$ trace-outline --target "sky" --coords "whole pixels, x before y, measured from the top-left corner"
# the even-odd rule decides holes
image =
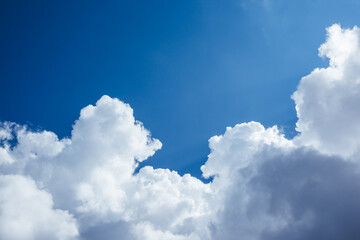
[[[0,51],[1,55],[0,76],[2,84],[0,95],[0,120],[27,124],[36,129],[47,129],[55,132],[61,137],[70,135],[72,125],[79,114],[79,110],[89,104],[93,104],[104,94],[117,98],[131,105],[137,118],[144,122],[154,137],[162,140],[164,146],[154,159],[149,160],[150,165],[177,170],[183,174],[189,172],[200,177],[199,167],[205,162],[209,152],[207,141],[211,136],[222,133],[225,127],[252,120],[262,122],[265,126],[280,125],[288,136],[295,135],[296,113],[290,95],[296,88],[298,81],[315,67],[323,67],[328,63],[317,56],[317,48],[325,39],[325,28],[335,23],[340,23],[345,27],[351,27],[359,21],[358,10],[360,5],[358,1],[289,1],[199,1],[190,1],[71,1],[2,1],[0,11]]]
[[[359,239],[360,209],[360,142],[358,138],[360,131],[360,58],[359,1],[312,0],[298,1],[273,0],[187,1],[0,1],[0,238],[9,239],[176,239],[246,239],[250,240],[275,239]]]

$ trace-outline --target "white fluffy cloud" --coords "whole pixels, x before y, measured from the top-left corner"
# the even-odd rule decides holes
[[[293,139],[287,139],[275,126],[267,129],[257,122],[243,123],[226,129],[224,135],[212,137],[209,141],[211,152],[207,161],[201,168],[205,177],[213,177],[212,181],[206,184],[188,174],[181,176],[174,171],[146,166],[135,173],[138,163],[145,160],[162,147],[160,141],[153,138],[140,122],[136,121],[130,106],[116,99],[104,95],[94,106],[90,105],[81,110],[80,116],[73,126],[71,138],[58,139],[55,133],[47,131],[35,132],[13,123],[1,123],[0,131],[0,237],[6,239],[171,239],[245,239],[249,240],[276,239],[360,239],[360,192],[359,155],[360,111],[357,106],[360,99],[360,72],[359,31],[356,27],[352,29],[342,29],[337,24],[329,28],[327,41],[319,48],[320,55],[330,59],[329,68],[315,70],[302,79],[297,90],[293,95],[299,119],[297,123],[299,135]]]
[[[352,29],[343,29],[338,25],[335,24],[327,29],[328,33],[327,41],[319,47],[319,54],[320,56],[329,58],[330,65],[326,68],[316,69],[310,74],[302,79],[297,90],[292,96],[295,101],[298,117],[297,130],[301,133],[299,137],[303,145],[310,145],[324,153],[329,154],[338,154],[345,157],[349,157],[359,150],[360,142],[358,137],[360,134],[360,110],[359,106],[360,100],[360,31],[356,26]]]
[[[120,226],[127,226],[130,237],[143,239],[139,232],[146,232],[151,240],[151,231],[155,238],[171,239],[187,238],[191,236],[200,237],[193,232],[207,230],[204,222],[211,210],[208,201],[211,191],[210,186],[189,175],[181,176],[176,172],[165,169],[154,169],[150,167],[143,167],[138,173],[134,174],[139,162],[143,161],[154,154],[161,146],[160,141],[152,138],[141,122],[135,121],[132,110],[130,106],[104,95],[94,106],[90,105],[81,110],[79,119],[74,123],[71,139],[59,139],[54,133],[46,131],[38,132],[32,132],[24,127],[7,123],[2,129],[2,152],[7,155],[1,170],[5,177],[11,174],[19,174],[31,177],[39,187],[46,189],[53,196],[56,206],[72,213],[76,218],[82,234],[86,235],[98,226],[108,223],[116,223]],[[11,147],[10,142],[14,135],[17,140],[17,144]],[[10,161],[6,159],[15,159]]]
[[[38,189],[33,180],[20,175],[0,175],[0,239],[31,239],[35,240],[58,239],[66,240],[77,239],[78,235],[78,231],[75,219],[66,211],[54,209],[51,195],[45,191]]]

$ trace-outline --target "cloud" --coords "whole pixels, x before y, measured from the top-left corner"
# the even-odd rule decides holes
[[[141,122],[135,120],[130,106],[118,100],[104,95],[94,106],[90,105],[81,110],[80,117],[74,124],[71,137],[59,140],[55,134],[47,131],[33,132],[25,127],[7,123],[2,129],[4,133],[2,150],[12,159],[17,159],[11,164],[4,165],[0,170],[4,175],[16,174],[28,176],[40,187],[47,190],[53,197],[56,207],[71,212],[76,218],[80,227],[81,234],[91,239],[89,233],[96,229],[108,232],[107,227],[116,226],[123,229],[124,235],[141,238],[137,232],[141,230],[148,233],[153,232],[154,236],[167,239],[171,236],[175,239],[191,236],[198,229],[206,229],[206,225],[202,223],[210,210],[208,202],[210,195],[210,186],[193,177],[188,174],[181,176],[176,172],[165,169],[154,169],[150,167],[145,167],[135,174],[138,163],[153,155],[161,146],[160,141],[152,138]],[[16,136],[17,142],[15,146],[10,146],[11,136]]]
[[[206,184],[188,174],[181,176],[174,171],[146,166],[135,173],[139,163],[154,155],[161,147],[161,142],[153,138],[140,121],[135,120],[132,108],[118,99],[104,96],[94,105],[89,105],[81,110],[79,119],[74,122],[71,138],[59,139],[55,133],[47,131],[34,131],[14,123],[1,123],[0,128],[0,224],[0,237],[7,239],[164,239],[246,239],[251,240],[276,239],[356,239],[360,237],[358,227],[360,223],[360,182],[359,155],[360,111],[357,106],[360,99],[360,73],[359,28],[343,29],[337,24],[328,28],[328,39],[319,49],[320,55],[330,59],[328,68],[316,69],[302,80],[293,96],[298,116],[297,129],[300,134],[293,139],[287,139],[276,126],[267,129],[257,122],[242,123],[226,129],[223,135],[212,137],[209,141],[211,152],[205,164],[201,167],[204,177],[213,177],[212,181]]]
[[[359,150],[360,143],[359,139],[360,129],[360,111],[358,105],[360,101],[360,31],[356,26],[352,29],[342,29],[339,25],[335,24],[327,29],[328,33],[327,41],[319,47],[319,54],[320,56],[329,58],[330,65],[326,68],[316,69],[310,74],[302,78],[297,90],[292,97],[295,101],[298,116],[297,129],[300,133],[299,140],[305,145],[310,145],[322,152],[328,154],[340,155],[344,157],[349,157]]]
[[[213,219],[212,239],[239,239],[239,235],[245,239],[281,239],[358,239],[360,235],[358,228],[360,221],[359,213],[360,205],[360,169],[357,163],[347,161],[340,157],[330,157],[308,148],[293,145],[280,134],[276,128],[265,129],[258,123],[239,124],[233,128],[228,128],[224,135],[210,139],[210,144],[213,148],[208,161],[202,168],[206,174],[211,168],[211,173],[216,175],[211,186],[218,190],[218,204],[224,208],[217,211],[216,215]],[[225,165],[222,169],[221,164]]]
[[[76,220],[66,211],[53,208],[53,203],[51,195],[45,191],[38,189],[33,180],[19,175],[1,175],[0,180],[0,239],[35,239],[33,240],[59,239],[64,240],[77,239],[78,232]]]

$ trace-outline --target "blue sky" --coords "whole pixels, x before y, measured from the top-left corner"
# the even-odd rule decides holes
[[[360,239],[360,29],[360,1],[310,0],[299,1],[281,0],[105,1],[88,1],[0,1],[0,239],[29,240],[155,240],[271,240],[339,240]]]
[[[209,150],[207,141],[211,136],[224,133],[225,127],[253,120],[261,122],[267,127],[276,124],[283,128],[286,135],[291,137],[295,135],[296,113],[290,95],[295,90],[300,78],[316,67],[326,66],[328,60],[317,57],[317,49],[325,39],[325,28],[335,23],[341,23],[343,27],[350,27],[360,22],[359,12],[360,2],[355,0],[339,1],[308,0],[304,1],[266,0],[222,1],[163,1],[46,1],[2,1],[0,9],[0,77],[2,86],[0,92],[0,120],[29,124],[33,129],[45,129],[53,131],[61,137],[70,135],[71,126],[78,117],[80,108],[93,103],[104,94],[118,98],[132,106],[136,119],[142,121],[155,137],[162,141],[164,148],[146,163],[153,166],[174,169],[182,173],[189,172],[198,177],[202,174],[199,168],[206,160]]]

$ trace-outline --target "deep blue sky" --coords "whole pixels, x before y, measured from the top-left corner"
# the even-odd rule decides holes
[[[32,128],[51,130],[61,137],[70,135],[71,126],[78,117],[80,109],[89,104],[94,104],[104,93],[131,104],[136,116],[163,144],[163,149],[144,164],[177,170],[182,174],[188,172],[196,176],[200,175],[199,167],[204,163],[209,152],[207,141],[211,136],[224,133],[226,126],[232,126],[238,123],[254,120],[268,126],[276,124],[283,127],[287,136],[293,136],[296,117],[293,103],[290,97],[301,77],[309,73],[313,68],[325,66],[328,62],[317,57],[317,48],[325,39],[325,28],[335,23],[341,23],[345,28],[360,24],[360,1],[308,0],[301,1],[277,0],[259,0],[217,1],[212,0],[148,1],[0,1],[0,120],[29,124]]]

